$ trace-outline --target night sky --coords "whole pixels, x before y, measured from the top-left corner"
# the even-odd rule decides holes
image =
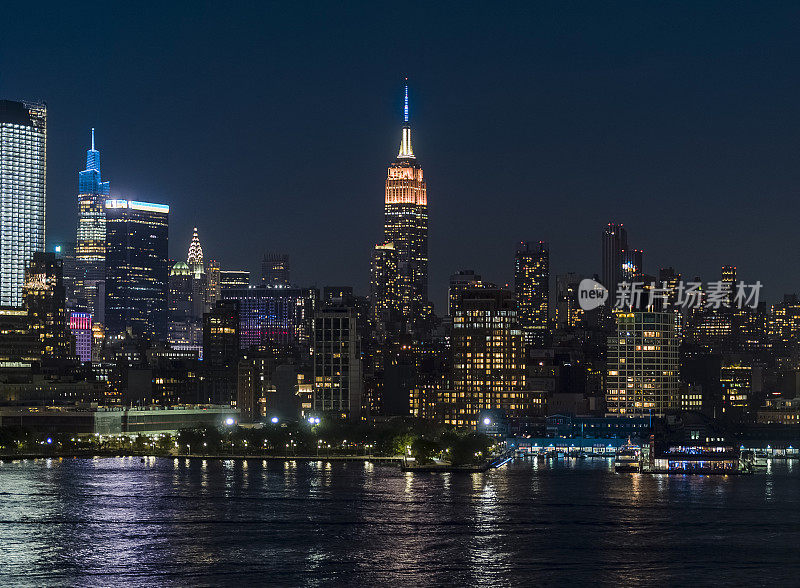
[[[515,243],[521,239],[550,241],[552,273],[599,273],[601,229],[609,221],[624,222],[632,246],[644,249],[648,273],[670,264],[686,276],[717,280],[721,264],[737,264],[743,280],[762,280],[768,300],[800,289],[797,208],[800,175],[800,6],[795,3],[646,3],[555,3],[551,6],[455,3],[279,3],[166,3],[143,5],[14,2],[3,5],[0,39],[0,98],[42,100],[48,102],[48,245],[75,240],[77,173],[84,166],[90,127],[95,127],[103,174],[115,196],[168,203],[171,207],[170,249],[173,257],[185,258],[193,224],[198,226],[205,253],[226,268],[256,270],[265,249],[289,252],[294,281],[301,285],[351,284],[367,293],[370,248],[381,239],[385,167],[396,155],[400,139],[403,76],[409,76],[414,148],[429,183],[431,297],[442,313],[449,273],[469,267],[500,284],[512,280]]]

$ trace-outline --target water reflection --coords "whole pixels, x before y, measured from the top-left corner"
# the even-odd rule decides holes
[[[181,459],[111,459],[43,460],[0,464],[0,564],[0,585],[219,583],[465,585],[592,583],[625,584],[686,584],[703,570],[713,570],[715,583],[793,583],[797,573],[796,528],[800,528],[800,487],[795,464],[775,460],[768,472],[749,476],[674,476],[613,473],[605,460],[584,460],[570,464],[517,461],[483,474],[412,474],[379,464]]]

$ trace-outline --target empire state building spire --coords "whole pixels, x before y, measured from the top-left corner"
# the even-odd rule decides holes
[[[428,227],[427,192],[423,171],[415,157],[411,144],[411,131],[409,121],[408,86],[406,82],[405,89],[403,137],[397,159],[388,166],[385,188],[384,215],[384,243],[392,245],[393,251],[378,251],[382,262],[378,264],[393,275],[385,277],[392,283],[377,284],[379,290],[386,294],[396,291],[397,299],[385,306],[396,309],[401,327],[405,332],[418,333],[424,326],[424,318],[430,310],[428,299]]]
[[[404,102],[404,125],[402,131],[402,137],[400,149],[398,155],[398,159],[415,159],[413,152],[411,141],[411,129],[409,121],[409,103],[407,78],[406,78]]]

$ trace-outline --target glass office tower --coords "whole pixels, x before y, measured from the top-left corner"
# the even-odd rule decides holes
[[[106,293],[105,316],[107,334],[118,335],[128,330],[135,335],[145,335],[157,340],[166,340],[167,328],[167,297],[169,272],[168,249],[168,231],[169,205],[112,199],[105,202],[106,225]]]
[[[0,306],[22,306],[25,271],[35,252],[44,251],[45,238],[46,158],[46,105],[0,100]]]
[[[105,202],[109,195],[110,183],[101,181],[100,162],[100,154],[95,148],[93,128],[91,149],[87,151],[86,170],[79,172],[79,186],[78,195],[79,211],[75,259],[75,280],[74,287],[78,310],[94,314],[95,322],[105,322],[101,312],[103,305],[98,303],[103,291],[103,282],[105,278],[106,234]]]

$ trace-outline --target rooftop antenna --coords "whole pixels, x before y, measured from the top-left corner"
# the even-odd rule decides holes
[[[405,86],[404,109],[404,122],[407,123],[409,122],[409,109],[408,86],[408,79],[406,76],[405,81]]]

